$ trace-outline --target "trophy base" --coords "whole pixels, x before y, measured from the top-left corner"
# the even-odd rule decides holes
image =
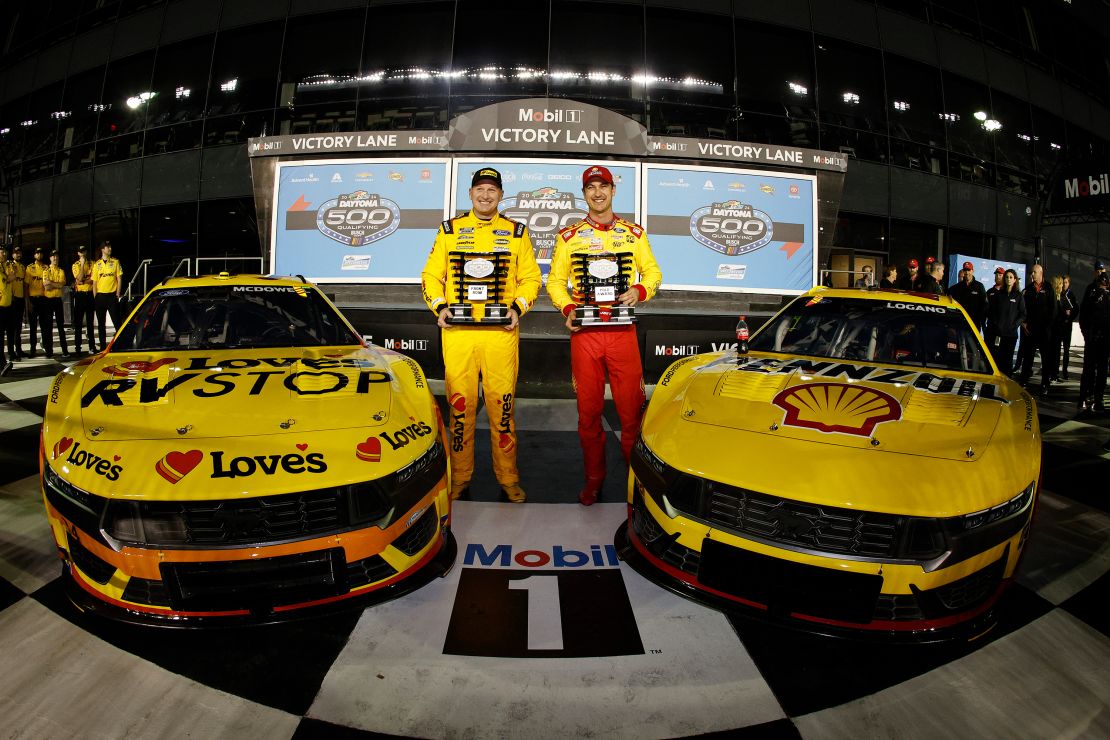
[[[602,316],[601,307],[593,304],[576,307],[572,326],[613,326],[630,325],[638,322],[633,307],[621,305],[612,305],[607,318]]]
[[[453,325],[506,325],[511,323],[511,318],[508,313],[508,307],[504,304],[486,304],[483,318],[476,318],[473,314],[473,304],[452,304],[448,307],[449,312],[446,322]]]

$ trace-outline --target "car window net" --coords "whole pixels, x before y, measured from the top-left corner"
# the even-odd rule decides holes
[[[314,289],[274,286],[269,290],[254,290],[264,286],[212,286],[206,287],[157,291],[148,296],[128,323],[123,327],[112,346],[112,352],[196,349],[220,349],[352,345],[360,342],[336,312]]]
[[[798,298],[759,331],[750,342],[751,350],[838,359],[945,369],[988,374],[991,368],[977,331],[957,309],[933,305],[845,298],[815,298],[811,296]]]

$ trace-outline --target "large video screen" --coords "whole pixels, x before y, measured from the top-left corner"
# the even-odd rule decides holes
[[[648,232],[653,251],[663,273],[663,288],[732,292],[749,291],[778,294],[798,294],[815,285],[817,262],[816,227],[817,220],[816,177],[726,168],[644,164],[642,179],[644,226]]]
[[[280,275],[300,275],[318,283],[340,282],[417,283],[438,227],[448,214],[450,158],[416,159],[325,160],[278,164],[276,175],[274,219],[271,232],[270,272]]]

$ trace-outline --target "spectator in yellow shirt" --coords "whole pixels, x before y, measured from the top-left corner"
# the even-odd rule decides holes
[[[73,264],[71,270],[74,280],[74,289],[72,293],[72,322],[74,330],[75,350],[77,354],[82,354],[82,324],[84,326],[90,352],[96,352],[93,331],[93,322],[94,312],[92,287],[92,264],[87,258],[87,248],[81,244],[77,249],[77,259]]]
[[[11,346],[7,337],[10,325],[10,313],[13,309],[12,283],[15,278],[10,270],[10,263],[6,246],[0,243],[0,376],[5,375],[12,369],[15,356],[13,352],[11,359],[5,358],[5,346]]]
[[[106,239],[101,246],[101,257],[92,267],[92,287],[94,298],[94,306],[99,335],[100,349],[103,350],[107,345],[105,318],[109,314],[115,331],[118,331],[122,320],[120,313],[120,299],[122,288],[122,268],[119,261],[112,257],[112,246]]]
[[[26,267],[24,279],[25,290],[28,301],[28,318],[30,330],[30,349],[27,356],[33,359],[36,355],[36,348],[39,346],[37,332],[42,323],[42,314],[45,309],[44,300],[43,274],[47,266],[43,259],[43,248],[35,247],[33,254],[33,262]]]
[[[65,272],[59,264],[59,253],[57,249],[51,252],[49,265],[44,268],[42,275],[44,295],[40,320],[40,327],[42,334],[42,345],[48,358],[53,358],[53,325],[56,325],[64,357],[70,355],[68,348],[64,325],[62,294],[66,284]]]
[[[23,320],[27,310],[27,300],[25,296],[25,267],[22,263],[22,249],[18,245],[13,247],[11,257],[5,268],[11,279],[12,302],[8,316],[7,334],[8,350],[11,360],[24,359],[27,355],[22,351],[21,338]]]

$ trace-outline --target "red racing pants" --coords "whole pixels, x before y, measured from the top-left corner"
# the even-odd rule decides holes
[[[606,371],[621,425],[620,441],[623,454],[627,462],[639,432],[645,400],[639,345],[635,327],[627,326],[616,328],[588,328],[571,334],[571,358],[573,378],[577,397],[578,431],[583,452],[586,480],[599,481],[605,477],[605,434],[602,423]]]
[[[450,444],[453,483],[471,481],[474,469],[474,436],[477,418],[478,388],[480,377],[489,421],[494,474],[502,486],[519,484],[514,413],[515,392],[519,363],[518,352],[519,330],[508,331],[500,326],[478,327],[457,327],[441,330],[442,347],[445,366],[445,386],[449,405],[447,422]]]

